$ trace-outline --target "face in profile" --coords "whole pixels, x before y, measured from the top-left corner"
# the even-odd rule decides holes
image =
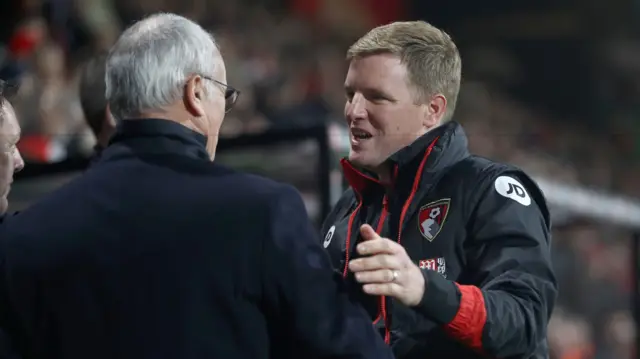
[[[227,84],[226,68],[221,56],[219,56],[216,64],[214,73],[212,77],[214,79],[207,85],[214,85],[212,86],[208,86],[209,91],[205,105],[205,111],[208,117],[209,117],[208,122],[210,125],[210,133],[219,133],[220,128],[224,119],[226,111],[226,101],[225,97],[227,89],[225,85]]]
[[[220,55],[216,56],[215,70],[209,74],[199,74],[189,79],[185,88],[185,102],[187,109],[191,116],[191,122],[197,131],[207,136],[207,150],[213,160],[221,127],[226,113],[235,105],[239,93],[227,84],[226,71],[225,65]]]
[[[377,54],[351,59],[345,82],[346,99],[345,110],[345,117],[350,130],[350,147],[349,160],[356,165],[375,171],[391,155],[410,144],[427,131],[425,124],[428,106],[416,104],[414,90],[409,84],[406,67],[397,56],[390,54]]]
[[[24,162],[16,145],[20,138],[20,127],[18,123],[17,118],[12,106],[5,100],[0,109],[0,204],[0,213],[5,214],[8,208],[8,202],[7,197],[10,191],[14,173],[20,171],[24,166]]]

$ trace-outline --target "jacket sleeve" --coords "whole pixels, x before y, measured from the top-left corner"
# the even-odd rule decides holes
[[[269,237],[264,243],[263,257],[264,263],[264,294],[268,309],[279,326],[286,329],[296,345],[301,357],[326,358],[372,358],[389,359],[393,358],[391,350],[374,329],[365,311],[356,303],[350,299],[340,276],[333,271],[330,261],[318,238],[317,232],[308,219],[304,205],[298,193],[288,185],[272,201],[269,215],[271,220]]]
[[[550,220],[544,197],[533,181],[521,173],[512,173],[494,178],[489,188],[484,189],[468,224],[469,232],[466,245],[465,283],[455,283],[447,280],[433,271],[423,271],[427,284],[423,300],[416,309],[432,319],[443,324],[446,332],[475,351],[497,358],[530,357],[546,338],[547,326],[557,295],[557,283],[551,268],[550,253]]]

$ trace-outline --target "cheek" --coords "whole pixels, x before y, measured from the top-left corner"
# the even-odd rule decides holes
[[[369,112],[369,117],[372,127],[377,130],[379,134],[383,135],[390,134],[396,134],[402,131],[402,114],[395,110],[391,108],[381,108],[383,107],[374,109]]]
[[[215,98],[215,99],[209,102],[209,104],[208,109],[210,114],[216,114],[216,116],[221,113],[224,113],[225,104],[224,99],[219,98]]]
[[[1,166],[5,166],[10,164],[11,161],[12,163],[13,153],[8,151],[6,152],[2,152],[0,155],[0,164]]]
[[[420,112],[418,108],[400,109],[394,116],[395,120],[393,123],[396,133],[408,135],[413,135],[419,132],[423,125]]]
[[[13,165],[14,163],[12,155],[7,153],[2,153],[0,156],[0,171],[3,177],[10,176],[13,172]]]

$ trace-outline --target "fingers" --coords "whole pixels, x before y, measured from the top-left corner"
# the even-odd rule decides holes
[[[380,237],[375,231],[369,224],[365,224],[360,227],[360,229],[361,235],[364,241],[379,239]]]
[[[404,251],[404,248],[396,242],[386,238],[384,238],[377,234],[373,228],[369,224],[363,224],[360,228],[361,235],[364,241],[358,245],[357,248],[358,253],[362,255],[369,255],[381,253],[388,253],[390,254],[399,253],[399,251]]]
[[[385,283],[367,284],[363,285],[363,291],[370,295],[387,296],[397,298],[401,297],[403,290],[402,286],[400,284],[393,282]]]
[[[376,270],[381,269],[400,269],[401,264],[396,256],[385,254],[381,254],[373,256],[355,259],[349,262],[349,267],[351,271],[356,272],[360,272]]]
[[[388,254],[394,254],[399,253],[405,249],[397,243],[386,238],[379,237],[370,239],[359,244],[356,248],[357,252],[361,255]]]
[[[356,280],[360,283],[366,284],[367,283],[382,283],[391,282],[395,279],[394,276],[394,271],[389,269],[380,269],[378,270],[366,271],[360,272],[356,272],[355,275]]]

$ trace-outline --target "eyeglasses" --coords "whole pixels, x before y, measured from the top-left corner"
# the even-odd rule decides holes
[[[208,76],[200,75],[203,78],[211,81],[222,87],[224,89],[225,105],[225,113],[228,113],[234,106],[240,94],[240,91],[228,85]]]

